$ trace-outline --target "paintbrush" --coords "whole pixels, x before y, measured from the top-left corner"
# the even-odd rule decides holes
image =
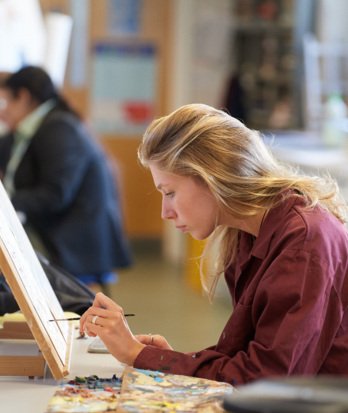
[[[49,320],[50,322],[55,321],[71,321],[80,320],[80,317],[69,317],[71,318],[55,319],[51,319]],[[136,315],[131,313],[129,314],[124,314],[125,317],[129,317],[134,316]]]

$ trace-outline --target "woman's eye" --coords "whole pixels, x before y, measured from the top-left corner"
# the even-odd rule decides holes
[[[174,192],[168,192],[164,194],[166,197],[172,197],[174,194]]]

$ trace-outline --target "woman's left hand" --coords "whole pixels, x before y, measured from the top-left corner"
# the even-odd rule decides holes
[[[166,350],[173,350],[173,349],[166,339],[162,336],[157,334],[140,334],[135,336],[136,339],[141,343],[147,345],[151,345],[158,348]]]
[[[133,365],[136,358],[141,351],[146,346],[137,340],[130,330],[122,308],[110,298],[99,292],[96,296],[92,306],[83,314],[80,320],[80,333],[86,333],[90,336],[99,336],[111,354],[115,356],[120,362],[125,363],[129,365]]]

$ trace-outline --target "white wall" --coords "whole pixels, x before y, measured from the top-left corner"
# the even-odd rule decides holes
[[[42,60],[44,55],[45,41],[45,31],[43,18],[38,0],[2,0],[0,3],[0,71],[16,71],[24,64],[39,64]]]
[[[318,13],[319,11],[318,19],[317,32],[318,38],[322,41],[348,41],[348,27],[347,23],[348,9],[348,0],[318,0],[320,3]]]

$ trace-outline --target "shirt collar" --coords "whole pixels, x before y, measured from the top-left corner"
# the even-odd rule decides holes
[[[56,104],[56,99],[50,99],[39,106],[32,112],[28,115],[19,123],[16,131],[23,137],[28,138],[32,137],[38,129],[43,120],[46,115]]]

